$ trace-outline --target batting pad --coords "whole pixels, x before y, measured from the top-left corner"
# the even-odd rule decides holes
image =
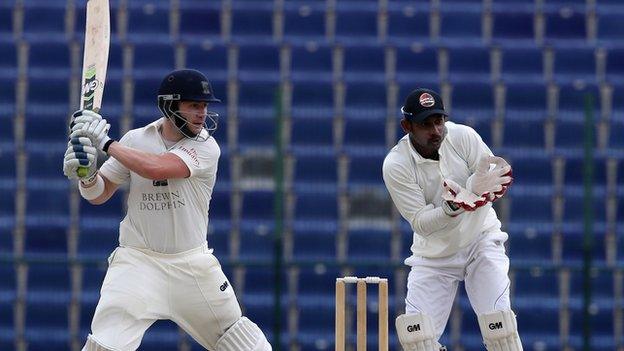
[[[479,315],[478,320],[484,342],[488,351],[522,351],[523,349],[517,330],[517,324],[515,314],[510,310],[506,310],[504,311],[496,311],[491,313]]]
[[[231,326],[221,337],[217,342],[216,347],[216,351],[271,351],[272,348],[263,333],[256,324],[245,317],[241,317],[238,321]]]
[[[397,335],[402,346],[405,351],[438,351],[441,346],[437,341],[433,323],[430,317],[422,313],[416,314],[403,314],[397,317],[395,323],[397,331]]]

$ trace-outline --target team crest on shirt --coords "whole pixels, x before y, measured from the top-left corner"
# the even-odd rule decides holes
[[[419,103],[424,107],[432,107],[435,103],[433,96],[428,93],[424,93],[420,95],[419,99]]]

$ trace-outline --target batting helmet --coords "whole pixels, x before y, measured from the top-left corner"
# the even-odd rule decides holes
[[[206,123],[210,120],[211,125],[205,125],[208,136],[202,136],[203,133],[194,133],[188,128],[186,119],[179,112],[179,101],[221,102],[221,100],[216,98],[211,85],[206,76],[197,70],[189,69],[182,69],[176,70],[166,75],[161,84],[158,91],[158,107],[163,114],[168,118],[173,121],[182,134],[189,138],[200,140],[206,140],[216,130],[217,126],[218,114],[214,112],[209,111],[206,119]]]

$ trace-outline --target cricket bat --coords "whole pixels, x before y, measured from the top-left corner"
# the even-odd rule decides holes
[[[80,109],[86,109],[98,112],[101,107],[107,69],[110,41],[110,11],[109,0],[87,0],[85,34],[81,86]],[[77,172],[78,176],[83,177],[87,175],[88,167],[80,167]]]

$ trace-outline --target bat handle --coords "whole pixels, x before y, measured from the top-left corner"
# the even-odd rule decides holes
[[[77,172],[78,177],[83,178],[87,176],[88,174],[89,169],[88,167],[80,166],[77,170],[76,174]]]

